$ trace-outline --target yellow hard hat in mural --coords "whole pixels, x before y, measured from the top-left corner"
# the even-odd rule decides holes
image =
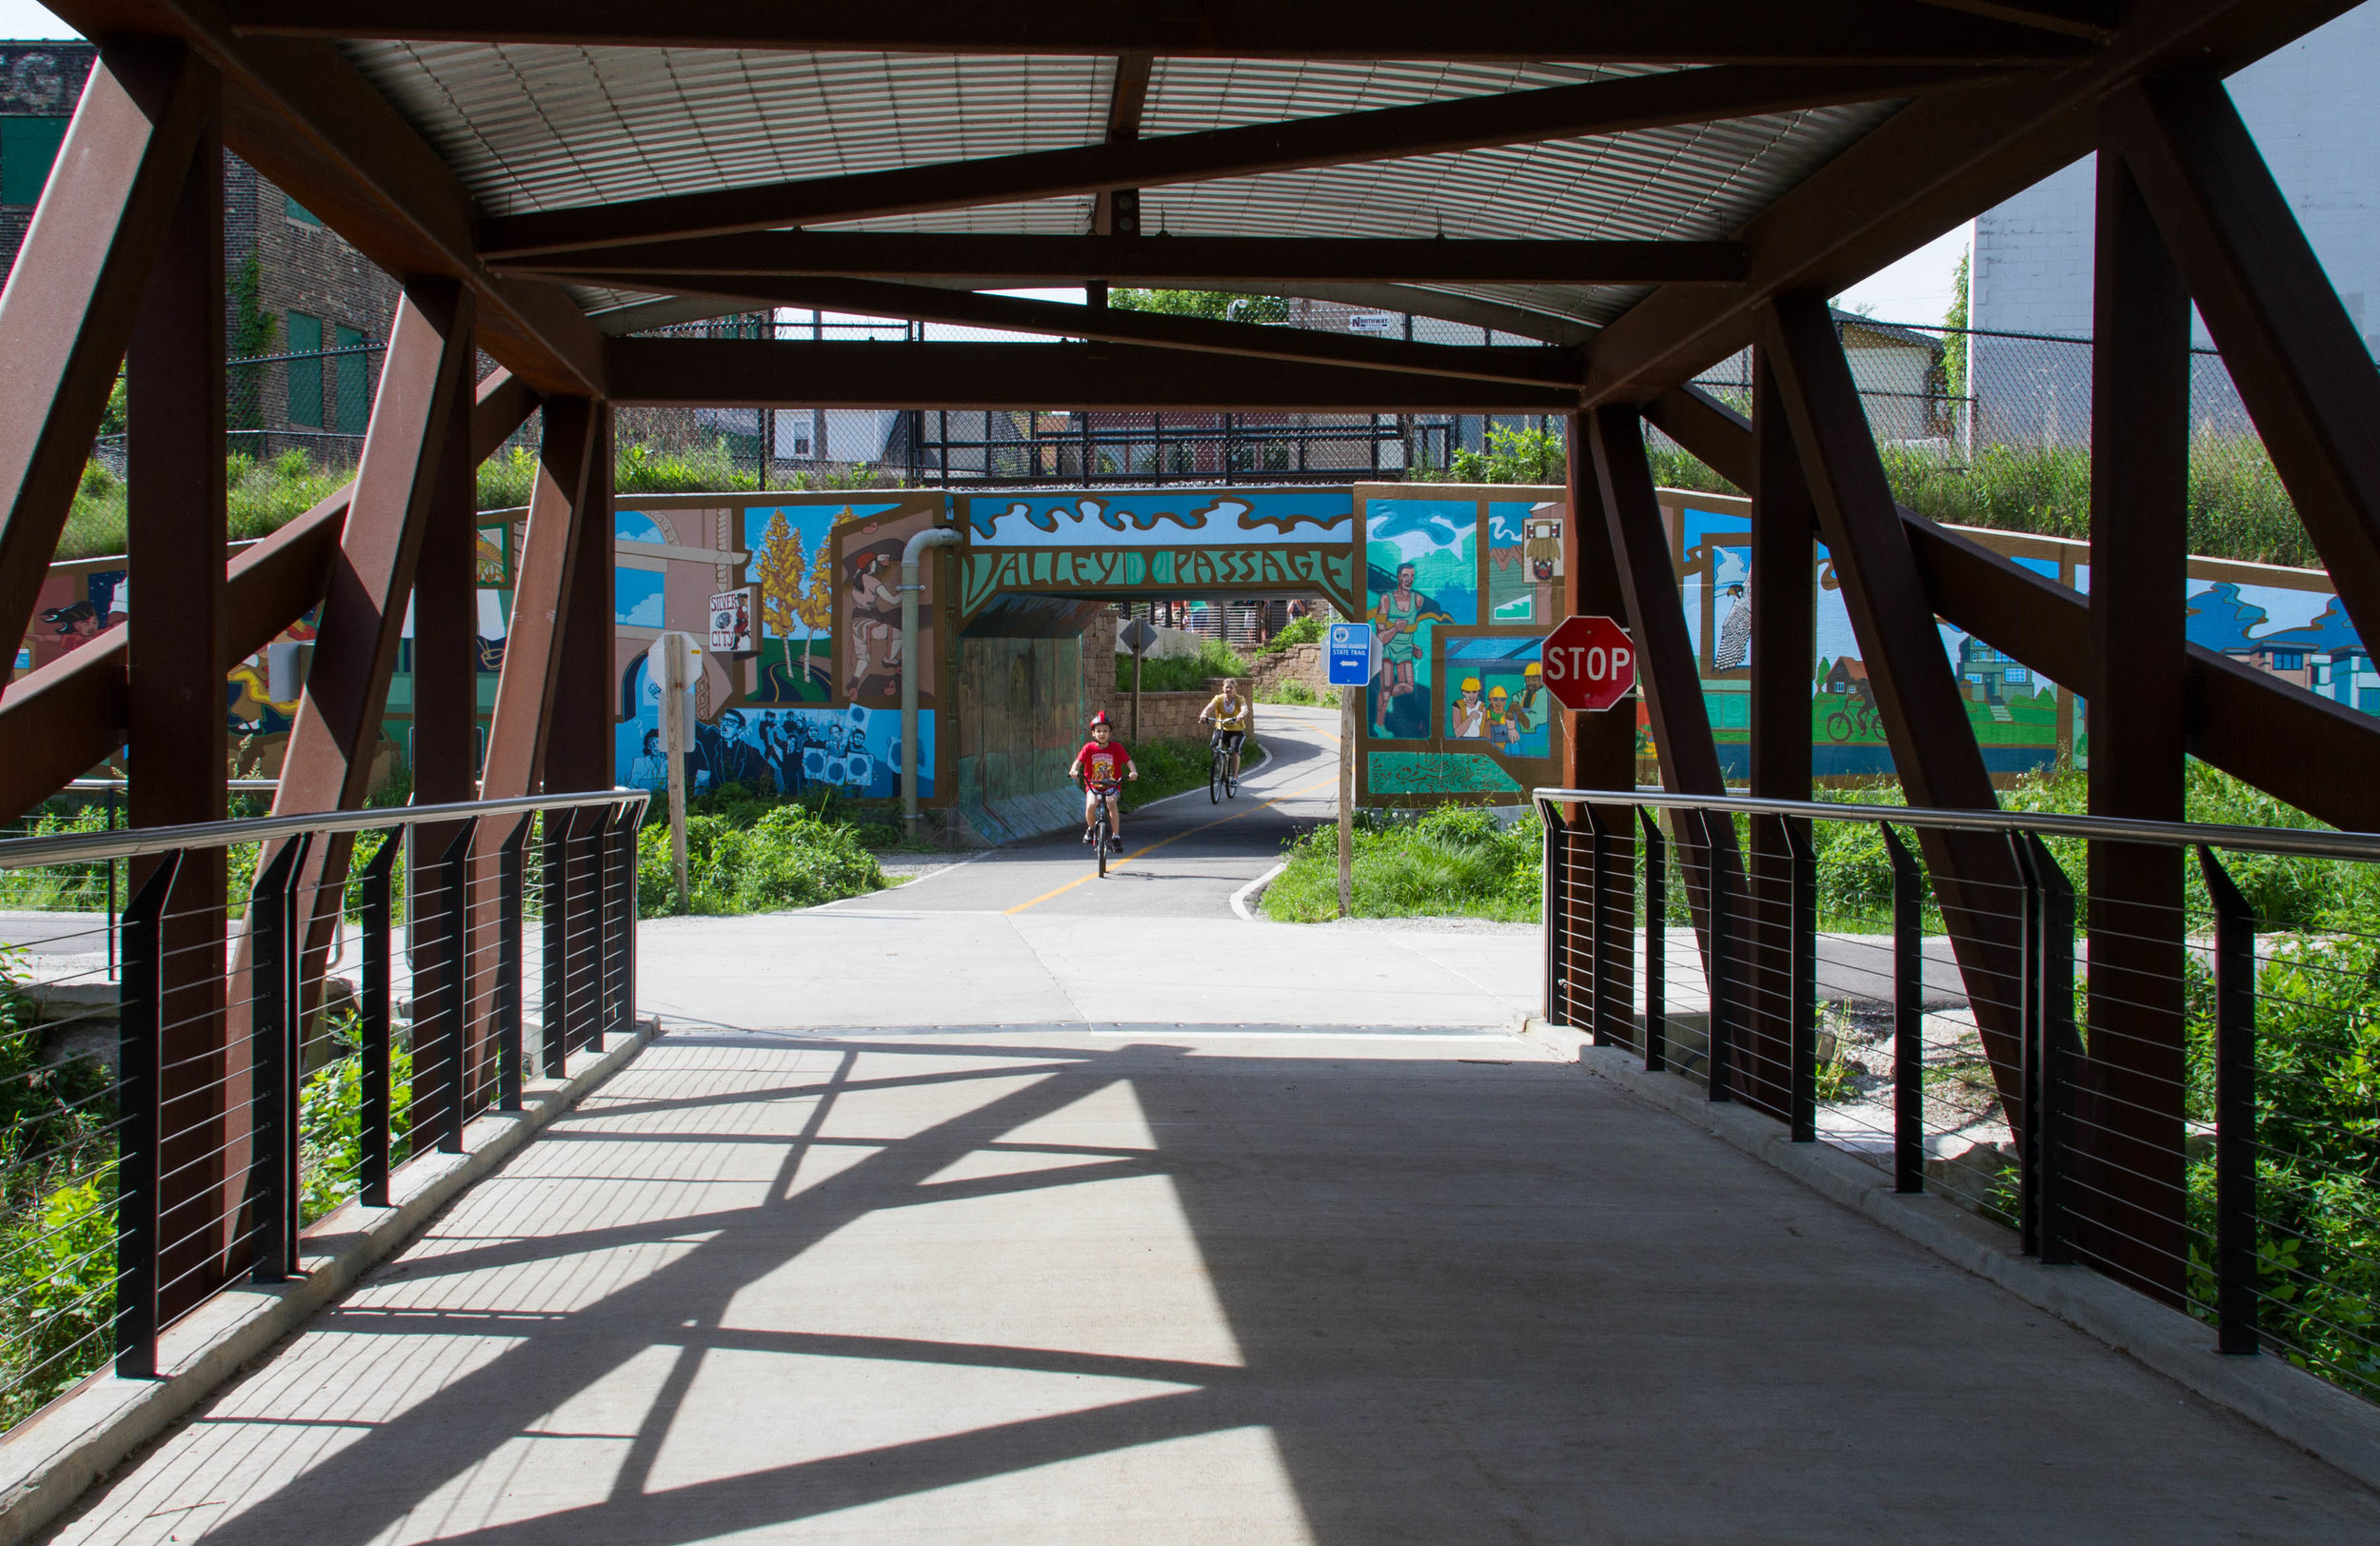
[[[1542,678],[1542,666],[1540,662],[1530,662],[1524,667],[1524,678]]]
[[[1465,677],[1460,684],[1460,690],[1464,692],[1477,692],[1480,690],[1481,683],[1477,677]]]
[[[1488,695],[1491,701],[1507,699],[1509,695],[1505,687],[1498,685],[1490,689]]]

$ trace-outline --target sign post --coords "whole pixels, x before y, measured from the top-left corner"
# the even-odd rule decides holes
[[[1127,622],[1120,637],[1132,652],[1133,673],[1128,745],[1139,744],[1139,716],[1140,698],[1142,663],[1144,652],[1159,637],[1155,629],[1147,621],[1136,618]]]
[[[1542,676],[1547,692],[1564,706],[1577,712],[1603,712],[1616,706],[1636,685],[1636,666],[1633,642],[1626,630],[1611,617],[1588,615],[1567,618],[1548,636],[1542,649]]]
[[[684,767],[687,695],[697,679],[701,650],[689,634],[668,630],[661,634],[648,648],[647,668],[660,692],[659,710],[667,772],[667,795],[674,875],[681,909],[688,905]]]
[[[1355,790],[1355,753],[1359,698],[1365,691],[1377,666],[1374,628],[1369,624],[1334,623],[1329,626],[1327,647],[1327,683],[1341,689],[1340,767],[1339,811],[1339,916],[1352,915],[1352,817]]]

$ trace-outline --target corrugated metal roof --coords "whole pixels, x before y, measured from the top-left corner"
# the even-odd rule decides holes
[[[506,214],[1094,144],[1104,136],[1114,62],[1102,59],[355,42],[344,50],[454,168],[484,208]],[[1690,239],[1728,234],[1895,109],[1883,103],[1152,188],[1143,192],[1143,228],[1186,235]],[[1153,69],[1140,132],[1153,136],[1660,72],[1661,66],[1163,59]],[[849,223],[844,228],[1038,233],[1086,231],[1093,201],[1074,196]],[[1407,291],[1425,309],[1427,294],[1463,295],[1591,326],[1609,320],[1643,291],[1623,287],[1442,286]],[[585,290],[581,305],[615,304],[608,292]]]

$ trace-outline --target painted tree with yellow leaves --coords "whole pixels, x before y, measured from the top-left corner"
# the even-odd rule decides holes
[[[807,622],[804,593],[812,565],[800,533],[789,525],[782,508],[773,511],[757,558],[764,624],[779,633],[788,678],[794,671],[793,644],[797,629]]]

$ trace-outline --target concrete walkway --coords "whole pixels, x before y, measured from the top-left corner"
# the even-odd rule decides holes
[[[675,1032],[462,1202],[402,1259],[98,1495],[60,1541],[654,1546],[696,1540],[1070,1544],[1473,1542],[2343,1541],[2380,1538],[2380,1500],[2336,1474],[2125,1358],[1615,1089],[1504,1036],[792,1037]]]

